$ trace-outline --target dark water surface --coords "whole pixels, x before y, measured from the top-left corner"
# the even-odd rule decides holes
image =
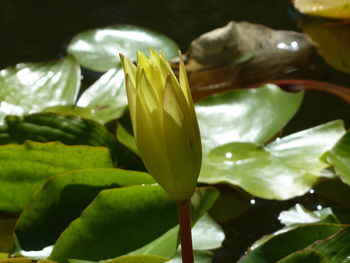
[[[102,0],[66,0],[62,1],[24,0],[0,0],[0,69],[21,62],[28,62],[48,60],[64,56],[66,47],[70,39],[77,33],[84,30],[121,23],[127,23],[146,27],[162,33],[175,40],[183,51],[187,50],[190,42],[201,34],[225,25],[231,20],[252,22],[266,25],[275,29],[279,29],[300,31],[297,26],[300,14],[294,10],[289,0],[160,0],[139,1],[131,0],[110,1]],[[315,209],[320,202],[316,195],[309,194],[303,197],[283,202],[257,200],[250,210],[239,218],[223,224],[227,237],[221,249],[215,253],[214,262],[234,262],[251,243],[263,235],[280,228],[277,218],[280,211],[290,208],[297,202],[303,203],[308,209]],[[322,92],[313,92],[307,95],[301,110],[286,129],[287,133],[303,129],[332,120],[341,118],[349,122],[350,109],[348,104],[333,96]],[[319,59],[326,71],[322,80],[350,87],[350,80],[349,75],[332,69]]]
[[[180,46],[182,50],[186,50],[191,40],[203,33],[224,25],[232,20],[261,23],[277,29],[296,29],[294,18],[298,16],[291,6],[288,0],[220,0],[216,1],[208,0],[195,1],[183,0],[154,0],[146,1],[124,0],[118,1],[94,0],[47,1],[39,0],[1,0],[0,5],[0,31],[1,35],[0,52],[1,56],[0,63],[1,68],[10,64],[26,61],[42,60],[54,58],[64,55],[66,45],[71,37],[83,30],[120,23],[129,23],[150,28],[165,34],[174,39]]]

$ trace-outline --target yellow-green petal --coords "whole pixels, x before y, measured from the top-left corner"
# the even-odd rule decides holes
[[[180,86],[186,98],[187,102],[189,105],[193,104],[192,96],[191,95],[186,71],[183,59],[183,56],[181,52],[179,51],[180,62],[179,73],[179,78]]]
[[[164,140],[163,131],[160,127],[159,119],[156,113],[148,111],[145,103],[144,98],[140,93],[137,93],[136,98],[136,109],[135,120],[137,124],[136,127],[136,134],[135,138],[137,146],[143,161],[147,169],[152,176],[158,181],[159,177],[169,174],[169,167],[164,145]]]
[[[136,134],[136,130],[135,128],[137,124],[135,120],[136,108],[136,89],[128,73],[125,76],[125,83],[126,87],[127,95],[128,102],[130,115],[133,128],[134,134]]]
[[[167,189],[166,189],[171,197],[177,200],[184,200],[191,197],[195,190],[197,180],[199,173],[199,169],[195,152],[194,143],[189,134],[189,128],[185,119],[186,117],[180,106],[180,102],[176,92],[175,88],[170,81],[167,81],[164,93],[164,103],[163,107],[164,111],[163,116],[165,145],[169,162],[171,173],[170,182],[172,179],[172,185]]]
[[[151,83],[148,79],[148,78],[144,70],[142,68],[141,73],[140,80],[138,80],[140,83],[140,87],[138,91],[138,92],[142,98],[142,99],[147,107],[147,110],[151,112],[154,111],[161,111],[159,110],[161,103],[161,99]]]
[[[122,66],[124,70],[125,74],[125,75],[129,75],[130,79],[135,87],[136,70],[136,66],[127,58],[122,54],[119,54]]]

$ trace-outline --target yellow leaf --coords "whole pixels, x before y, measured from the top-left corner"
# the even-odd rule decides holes
[[[294,5],[301,13],[310,15],[319,16],[330,18],[341,19],[350,19],[350,0],[294,0]]]
[[[315,45],[318,52],[325,60],[328,64],[337,69],[346,72],[350,73],[350,24],[334,23],[328,21],[316,19],[305,19],[301,25],[302,29],[309,37],[314,45]]]

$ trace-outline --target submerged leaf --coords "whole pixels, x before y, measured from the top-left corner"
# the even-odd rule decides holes
[[[267,82],[274,79],[287,78],[295,79],[302,74],[314,75],[315,69],[312,57],[313,49],[305,35],[298,32],[271,29],[263,25],[245,22],[238,22],[232,21],[226,25],[204,34],[193,41],[187,53],[188,59],[186,67],[189,74],[189,82],[195,100],[209,95],[227,90],[247,87],[261,83]]]

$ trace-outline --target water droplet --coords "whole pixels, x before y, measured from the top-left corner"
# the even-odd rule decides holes
[[[321,205],[317,205],[317,210],[321,210],[322,208],[322,206]]]
[[[228,157],[228,159],[232,157],[232,153],[231,152],[227,152],[225,155],[227,159]]]
[[[256,200],[255,199],[251,199],[250,202],[253,206],[256,202]]]
[[[314,189],[310,189],[309,193],[312,194],[316,193],[315,192],[315,190]]]

